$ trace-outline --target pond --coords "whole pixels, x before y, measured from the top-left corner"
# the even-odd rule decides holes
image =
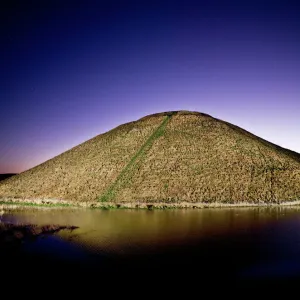
[[[155,281],[190,282],[229,282],[256,280],[298,280],[300,276],[300,208],[289,207],[210,209],[146,210],[116,209],[118,210],[12,207],[1,207],[0,223],[48,225],[77,226],[75,230],[61,230],[50,235],[46,234],[33,239],[24,239],[17,249],[2,254],[2,273],[31,271],[44,276],[53,271],[58,275],[86,279],[93,278],[125,281],[130,283]]]

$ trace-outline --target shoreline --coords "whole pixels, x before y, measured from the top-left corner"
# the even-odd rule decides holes
[[[26,206],[47,207],[51,208],[58,207],[82,208],[115,209],[181,209],[194,209],[217,208],[227,208],[250,207],[279,207],[296,206],[300,206],[300,200],[288,201],[279,203],[277,202],[263,202],[253,203],[249,202],[231,203],[227,203],[215,202],[211,203],[197,202],[193,203],[184,201],[180,202],[169,203],[161,202],[126,202],[118,202],[120,203],[112,202],[101,202],[97,201],[89,202],[75,202],[66,200],[54,199],[35,199],[30,198],[26,199],[20,198],[0,197],[0,207],[7,206]]]
[[[66,226],[51,224],[42,226],[34,224],[15,224],[7,222],[0,222],[0,252],[1,254],[13,251],[18,251],[24,241],[30,239],[35,239],[42,236],[48,235],[52,235],[62,230],[68,230],[72,231],[80,227],[75,226]]]

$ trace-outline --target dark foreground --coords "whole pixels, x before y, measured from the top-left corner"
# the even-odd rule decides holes
[[[185,296],[194,294],[212,296],[216,295],[236,297],[240,297],[240,292],[248,296],[252,293],[265,292],[270,296],[282,291],[287,295],[300,284],[300,274],[299,269],[283,265],[280,272],[276,271],[272,272],[272,265],[269,273],[264,274],[259,271],[250,271],[252,262],[257,260],[258,253],[255,244],[250,240],[239,235],[224,239],[211,237],[201,242],[201,247],[191,244],[158,251],[151,254],[146,252],[119,257],[90,254],[83,259],[71,260],[43,252],[32,253],[22,251],[24,244],[34,243],[41,239],[51,239],[51,235],[61,230],[76,230],[75,227],[58,226],[52,225],[41,227],[33,225],[15,226],[2,224],[0,232],[1,276],[1,283],[3,287],[12,289],[14,295],[30,293],[41,295],[39,289],[41,289],[43,295],[51,293],[66,293],[67,295],[92,294],[96,292],[99,296],[108,294],[112,296],[139,295],[137,291],[142,291],[144,295],[158,297],[164,293],[168,295],[178,295],[182,292]],[[285,272],[287,267],[290,272]]]

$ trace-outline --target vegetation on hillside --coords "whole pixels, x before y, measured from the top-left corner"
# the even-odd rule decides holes
[[[126,184],[130,181],[132,175],[139,162],[143,159],[152,146],[155,139],[156,139],[163,135],[165,127],[170,117],[171,116],[166,116],[162,123],[159,126],[150,136],[147,140],[138,151],[131,159],[116,179],[104,194],[101,196],[100,201],[104,202],[113,200],[118,190],[122,188]]]
[[[234,125],[197,112],[179,111],[154,114],[120,126],[104,134],[100,135],[38,166],[0,183],[0,197],[8,197],[38,199],[42,198],[67,200],[76,203],[94,203],[98,202],[122,204],[127,203],[145,204],[166,203],[176,205],[183,202],[194,203],[219,203],[228,204],[248,203],[252,204],[267,203],[278,203],[300,200],[300,154],[293,152],[268,142]]]

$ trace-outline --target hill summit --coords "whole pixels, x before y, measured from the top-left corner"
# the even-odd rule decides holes
[[[280,147],[256,136],[236,126],[203,113],[186,111],[172,111],[150,115],[135,121],[121,125],[103,134],[97,136],[31,169],[0,182],[0,198],[12,201],[54,201],[89,206],[143,207],[148,206],[201,206],[205,205],[280,204],[300,201],[300,154]]]

